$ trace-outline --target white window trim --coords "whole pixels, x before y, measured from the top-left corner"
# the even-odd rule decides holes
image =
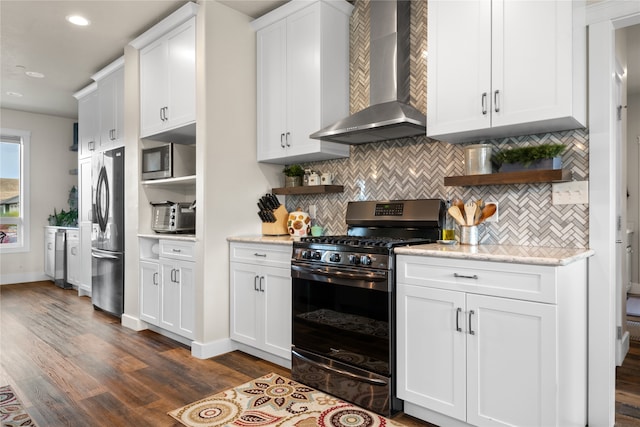
[[[5,128],[0,128],[0,135],[6,136],[19,137],[21,140],[20,190],[21,198],[21,213],[22,225],[19,234],[21,241],[11,244],[6,244],[0,245],[0,254],[30,252],[30,230],[31,226],[30,219],[30,173],[29,169],[30,161],[30,142],[31,132],[29,131]]]

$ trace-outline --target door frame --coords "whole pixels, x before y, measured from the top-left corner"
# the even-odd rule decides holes
[[[615,86],[613,78],[615,71],[615,30],[640,23],[640,3],[633,1],[606,0],[590,5],[587,9],[587,19],[589,39],[588,85],[589,101],[589,194],[590,201],[589,214],[589,245],[596,253],[589,261],[589,280],[588,353],[589,357],[588,376],[588,418],[590,426],[613,426],[615,422],[615,379],[616,309],[615,304],[616,290],[616,256],[615,167]]]

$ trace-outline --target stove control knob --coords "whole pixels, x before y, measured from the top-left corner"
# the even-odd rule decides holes
[[[317,251],[315,252],[313,252],[311,256],[312,258],[312,259],[316,260],[320,260],[321,258],[321,253]]]
[[[306,250],[301,252],[301,258],[304,259],[311,259],[311,252]]]
[[[368,266],[372,264],[372,260],[370,256],[366,255],[362,255],[360,259],[360,263],[363,265],[367,265]]]
[[[350,255],[349,256],[349,263],[351,264],[358,265],[360,262],[360,258],[356,255],[352,255],[354,254]]]
[[[339,262],[341,261],[341,257],[339,253],[333,253],[332,255],[331,253],[329,260],[332,262]]]

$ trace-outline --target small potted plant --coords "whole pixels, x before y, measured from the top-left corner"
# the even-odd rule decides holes
[[[533,170],[539,170],[562,169],[562,160],[561,155],[567,147],[562,144],[542,144],[537,146],[521,147],[506,150],[499,152],[493,156],[492,161],[500,172],[509,172]]]
[[[283,172],[285,175],[285,187],[294,187],[302,185],[302,179],[305,172],[301,165],[297,164],[286,166],[284,167]]]

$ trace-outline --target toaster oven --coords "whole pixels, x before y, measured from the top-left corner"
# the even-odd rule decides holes
[[[152,208],[152,215],[151,226],[152,230],[158,233],[191,233],[195,232],[195,200],[193,203],[185,202],[180,202],[176,203],[169,201],[163,201],[161,202],[151,202]]]

